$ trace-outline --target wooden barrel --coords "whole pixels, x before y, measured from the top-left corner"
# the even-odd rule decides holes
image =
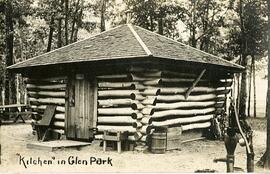
[[[156,128],[152,135],[151,148],[151,152],[157,154],[162,154],[166,152],[166,144],[167,140],[166,142],[167,136],[167,129],[163,127],[158,127],[160,128]]]

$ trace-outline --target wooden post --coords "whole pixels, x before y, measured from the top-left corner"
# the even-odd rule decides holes
[[[105,153],[107,145],[106,138],[105,138],[108,133],[108,131],[104,131],[103,140],[103,150]]]
[[[117,133],[118,140],[117,143],[117,149],[118,153],[121,153],[121,133],[119,130]]]

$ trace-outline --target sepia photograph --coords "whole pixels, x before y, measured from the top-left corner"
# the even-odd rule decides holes
[[[124,173],[270,173],[270,101],[270,20],[270,0],[0,0],[0,173]]]

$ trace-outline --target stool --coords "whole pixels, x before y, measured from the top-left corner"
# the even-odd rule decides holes
[[[103,150],[105,153],[107,145],[107,141],[113,141],[117,142],[117,149],[118,153],[121,153],[121,143],[123,140],[127,140],[128,136],[128,131],[120,131],[110,130],[106,130],[105,132],[104,130],[103,141]]]

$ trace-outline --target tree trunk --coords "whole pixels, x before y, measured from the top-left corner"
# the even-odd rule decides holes
[[[3,88],[1,84],[0,86],[0,105],[4,105],[2,92]]]
[[[77,27],[75,29],[74,33],[73,42],[77,42],[78,38],[78,32],[79,28],[77,23],[76,25]]]
[[[251,103],[251,91],[252,77],[253,66],[252,62],[251,62],[249,74],[249,80],[248,95],[248,117],[250,117]]]
[[[54,15],[51,16],[51,17],[49,29],[48,42],[47,48],[47,52],[51,51],[52,40],[53,36],[54,28]]]
[[[77,21],[76,22],[76,23],[74,31],[73,38],[72,42],[76,42],[78,38],[78,29],[79,29]]]
[[[196,4],[196,1],[193,1],[192,16],[191,32],[191,46],[195,48],[196,48],[197,45],[196,40],[196,28],[194,24],[195,20],[195,16],[196,12],[195,8]]]
[[[210,38],[209,36],[205,36],[208,38],[205,38],[205,43],[204,50],[205,52],[209,52],[209,48]]]
[[[242,57],[241,65],[246,68],[247,68],[247,53],[246,55],[247,47],[247,42],[246,37],[243,20],[243,11],[242,13],[243,4],[242,0],[240,0],[239,3],[239,15],[240,19],[241,37],[241,59]],[[241,118],[245,118],[246,117],[246,113],[247,105],[246,107],[247,101],[247,70],[245,70],[242,74],[241,84],[240,91],[240,97],[239,110],[239,114]]]
[[[240,92],[241,80],[240,82],[241,76],[239,75],[237,75],[237,101],[236,99],[237,105],[236,104],[237,110],[239,110],[240,100]]]
[[[69,0],[65,0],[65,45],[68,45],[68,28],[69,14]]]
[[[150,13],[150,30],[153,31],[154,31],[154,24],[153,19],[154,21],[153,17],[152,13],[151,15]]]
[[[200,50],[204,50],[205,37],[204,39],[204,36],[201,40],[200,46]]]
[[[163,19],[161,16],[158,21],[158,33],[161,35],[165,34],[163,32]]]
[[[209,50],[209,46],[210,38],[209,34],[205,34],[209,32],[208,29],[209,31],[208,25],[209,27],[208,22],[210,21],[209,14],[209,9],[210,1],[208,0],[207,3],[205,12],[202,18],[203,22],[203,34],[202,34],[203,36],[201,40],[201,43],[200,50],[202,50],[206,52],[210,51]],[[211,23],[210,26],[211,28]],[[215,10],[214,8],[213,10]],[[214,15],[213,16],[214,18]]]
[[[63,8],[64,2],[65,1],[61,0],[60,5],[60,10],[61,8],[60,15],[60,16],[58,20],[58,26],[57,41],[57,46],[58,48],[62,47],[62,17],[61,13],[63,12]]]
[[[253,113],[255,119],[256,117],[256,79],[255,75],[256,71],[255,66],[255,58],[253,54],[252,59],[252,68],[253,66],[252,70],[253,74],[252,73],[253,77],[253,84],[254,98],[254,115]]]
[[[15,77],[16,81],[15,79],[16,93],[16,103],[19,104],[20,104],[20,98],[21,100],[20,96],[21,98],[20,91],[20,81],[18,73]]]
[[[102,0],[101,11],[101,21],[100,28],[101,32],[105,31],[106,30],[105,25],[105,18],[106,4],[106,0]]]
[[[62,28],[61,30],[62,26],[61,28],[62,24],[62,19],[59,19],[58,22],[58,26],[57,41],[57,48],[63,47],[62,46],[62,30],[61,32]]]
[[[6,39],[5,37],[6,46],[5,50],[6,54],[6,66],[9,66],[13,64],[14,63],[13,56],[13,41],[14,37],[13,18],[13,11],[12,0],[6,0],[5,13],[5,23]],[[15,79],[15,75],[6,71],[5,82],[5,103],[7,104],[11,104],[16,102],[16,94]]]
[[[158,33],[161,35],[165,34],[163,32],[163,21],[164,13],[162,9],[160,9],[159,12],[158,27]]]
[[[75,28],[74,37],[74,41],[75,43],[78,39],[78,32],[81,27],[82,23],[83,8],[82,6],[78,15],[78,17],[76,21],[76,26],[78,27]]]
[[[192,47],[196,48],[196,44],[197,46],[195,35],[196,37],[196,31],[195,26],[192,26],[192,32],[191,30],[192,35],[191,42]]]
[[[242,74],[241,84],[240,91],[240,99],[239,110],[239,114],[241,118],[245,118],[246,117],[247,101],[247,70],[245,70]],[[243,57],[242,66],[247,67],[247,57],[245,57],[247,56]]]
[[[71,29],[70,42],[74,42],[74,38],[75,26],[77,18],[78,13],[80,6],[79,8],[80,0],[77,0],[77,2],[75,8],[75,12],[73,14],[72,24]]]

